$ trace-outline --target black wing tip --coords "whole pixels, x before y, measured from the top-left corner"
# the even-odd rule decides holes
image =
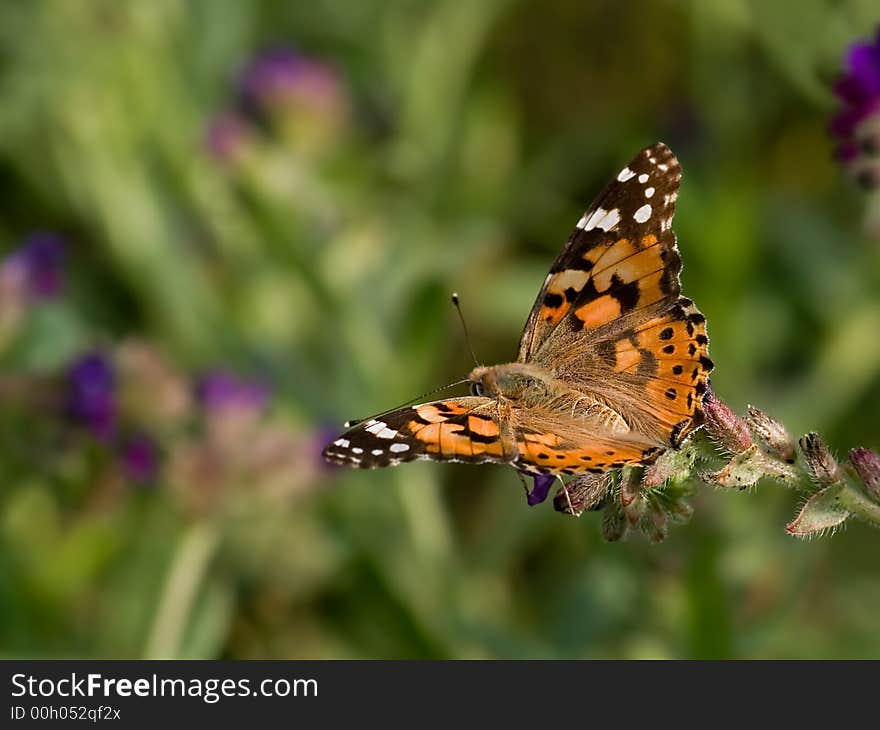
[[[658,141],[646,147],[639,152],[632,162],[636,162],[646,157],[652,165],[664,165],[673,170],[680,171],[680,164],[678,159],[669,146],[662,142]],[[664,167],[659,168],[665,171]]]

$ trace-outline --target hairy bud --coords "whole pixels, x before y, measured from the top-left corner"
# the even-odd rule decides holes
[[[713,390],[709,389],[704,397],[703,404],[706,421],[705,427],[718,444],[730,454],[738,454],[744,452],[752,446],[753,440],[746,423],[728,406],[716,397]]]
[[[817,433],[812,432],[800,439],[800,445],[811,473],[819,484],[826,486],[834,485],[840,482],[842,477],[839,466],[830,451],[828,447]]]
[[[624,537],[627,531],[627,521],[620,507],[614,500],[610,500],[603,513],[602,526],[602,534],[604,539],[609,542],[614,542],[618,541]]]
[[[612,482],[611,472],[600,474],[587,473],[579,475],[567,483],[555,496],[553,501],[555,510],[564,513],[579,517],[584,511],[593,510],[599,507],[610,489]]]
[[[754,431],[771,452],[790,465],[795,462],[796,453],[793,441],[783,425],[755,407],[748,407],[748,421]]]

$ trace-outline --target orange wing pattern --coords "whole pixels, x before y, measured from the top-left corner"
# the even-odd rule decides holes
[[[326,447],[323,454],[327,460],[337,464],[366,468],[389,466],[418,459],[473,462],[509,462],[516,457],[511,437],[505,446],[496,400],[476,396],[447,399],[408,407],[380,415],[355,425]]]
[[[662,450],[656,446],[639,440],[613,437],[609,435],[584,434],[583,443],[576,444],[565,441],[555,434],[522,428],[518,436],[517,446],[520,454],[514,464],[525,471],[549,474],[569,475],[586,472],[600,473],[627,465],[644,464]]]
[[[703,422],[702,401],[708,387],[708,377],[714,365],[708,355],[708,338],[706,334],[705,319],[690,300],[681,297],[670,310],[637,326],[614,344],[614,370],[622,377],[635,378],[635,382],[644,389],[646,396],[640,407],[668,430],[670,444],[677,447],[691,431]]]
[[[703,421],[702,401],[713,365],[709,358],[705,319],[690,299],[680,297],[681,262],[671,225],[681,174],[677,159],[665,145],[657,144],[642,151],[617,176],[579,222],[564,251],[559,255],[533,308],[521,342],[520,359],[551,369],[576,388],[588,389],[601,386],[604,394],[618,404],[626,421],[646,424],[649,433],[663,435],[664,442],[676,446]],[[579,366],[585,359],[595,363],[592,369]]]

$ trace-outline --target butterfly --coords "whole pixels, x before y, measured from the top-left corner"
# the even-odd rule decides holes
[[[713,364],[708,355],[706,320],[690,299],[681,296],[679,275],[682,265],[671,226],[681,175],[679,162],[667,146],[659,142],[641,151],[604,189],[579,221],[547,275],[526,323],[515,363],[475,367],[468,376],[472,395],[443,399],[400,408],[357,423],[327,446],[322,454],[329,462],[361,468],[385,467],[417,459],[479,463],[505,463],[531,475],[582,475],[649,463],[668,448],[675,448],[704,421],[702,406]]]

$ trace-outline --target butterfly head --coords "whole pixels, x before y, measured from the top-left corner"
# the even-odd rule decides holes
[[[550,373],[536,366],[522,363],[511,363],[492,367],[480,366],[473,369],[468,377],[473,395],[512,400],[521,400],[531,396],[539,397],[548,395],[553,387],[553,378]]]
[[[476,366],[468,376],[468,381],[470,385],[471,394],[475,396],[497,397],[498,393],[498,388],[497,379],[495,373],[495,368],[483,366]]]

